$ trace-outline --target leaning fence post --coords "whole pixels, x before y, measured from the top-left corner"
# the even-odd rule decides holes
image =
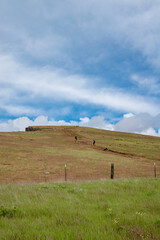
[[[154,176],[156,179],[156,163],[154,163]]]
[[[65,181],[67,181],[67,167],[65,163]]]
[[[111,179],[114,179],[114,164],[112,162],[111,167]]]

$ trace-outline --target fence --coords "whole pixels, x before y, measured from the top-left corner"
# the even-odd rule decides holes
[[[155,162],[152,166],[152,167],[151,171],[145,170],[144,172],[144,170],[140,173],[142,174],[137,174],[137,178],[138,177],[153,177],[157,178],[155,177],[160,177],[160,166],[157,166]],[[115,164],[113,163],[111,163],[110,174],[110,178],[113,179],[117,176],[116,175],[115,172],[116,174]],[[69,173],[67,176],[67,166],[65,163],[64,179],[66,181],[70,179],[66,177],[68,176],[72,178]],[[123,174],[125,173],[121,172],[121,176],[125,175]],[[120,174],[118,174],[118,178],[120,178]],[[106,174],[106,179],[108,176],[108,174]],[[132,177],[136,177],[136,176],[130,176]],[[127,177],[129,177],[128,175]]]
[[[160,177],[160,163],[158,166],[156,163],[145,165],[145,168],[141,168],[137,166],[134,166],[134,168],[131,168],[126,166],[120,167],[116,166],[116,164],[112,163],[109,165],[102,169],[97,169],[93,167],[91,168],[93,169],[89,169],[79,168],[77,165],[77,168],[72,168],[69,164],[65,164],[59,172],[44,172],[43,178],[44,177],[44,182],[55,181],[72,181],[87,180],[110,179],[126,178],[141,177],[148,177],[152,178],[153,177],[157,178]]]
[[[106,163],[97,165],[91,164],[89,166],[80,164],[81,165],[73,165],[72,162],[66,163],[62,162],[60,166],[54,165],[44,166],[40,168],[26,168],[19,171],[14,172],[14,169],[6,174],[0,170],[0,183],[18,183],[41,182],[51,182],[74,181],[88,180],[111,179],[128,178],[141,177],[145,177],[156,178],[160,177],[160,163],[158,160],[156,163],[152,162],[145,163],[145,165],[138,163],[134,163],[131,167],[131,164],[124,164],[116,162],[114,163]]]

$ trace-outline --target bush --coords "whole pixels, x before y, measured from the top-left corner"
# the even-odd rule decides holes
[[[1,206],[0,209],[0,217],[11,217],[15,216],[15,215],[17,211],[17,207],[13,206],[14,207],[7,207]]]

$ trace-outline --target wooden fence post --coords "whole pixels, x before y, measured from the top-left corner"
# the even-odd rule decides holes
[[[154,176],[156,179],[156,163],[154,163]]]
[[[111,167],[111,179],[114,179],[114,164],[112,162]]]
[[[65,163],[65,181],[67,181],[67,167]]]

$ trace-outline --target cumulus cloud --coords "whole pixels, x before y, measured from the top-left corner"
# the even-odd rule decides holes
[[[104,117],[100,116],[96,116],[94,117],[90,118],[92,119],[86,118],[80,118],[80,121],[78,125],[81,126],[91,127],[96,128],[110,130],[114,130],[114,125],[109,123],[105,121]]]
[[[145,135],[158,136],[160,137],[160,129],[157,131],[151,127],[146,130],[141,132],[141,134]]]
[[[21,131],[25,131],[25,128],[29,126],[73,126],[90,127],[114,131],[118,131],[136,133],[147,135],[158,136],[160,136],[160,114],[155,117],[153,117],[148,114],[143,113],[136,115],[132,115],[132,117],[130,112],[127,117],[127,114],[125,114],[122,120],[115,124],[111,124],[111,123],[106,121],[103,116],[95,116],[91,118],[86,117],[82,118],[81,117],[79,121],[72,121],[67,122],[63,120],[61,120],[57,121],[53,119],[49,120],[47,116],[40,116],[32,120],[27,117],[21,117],[13,120],[9,120],[5,122],[0,123],[0,131],[3,132]]]
[[[21,131],[25,131],[25,128],[29,126],[80,126],[97,128],[109,130],[113,130],[113,125],[105,121],[104,117],[100,116],[91,117],[93,118],[89,119],[88,117],[82,118],[80,118],[80,121],[72,121],[67,122],[63,120],[56,121],[52,119],[53,120],[48,120],[48,117],[46,116],[39,116],[33,120],[31,120],[27,117],[21,117],[13,120],[9,120],[6,122],[4,122],[0,123],[0,131],[3,132]]]
[[[135,115],[128,118],[125,117],[116,124],[115,123],[114,129],[117,131],[129,132],[134,133],[139,133],[143,134],[156,136],[160,136],[160,114],[154,117],[149,114],[145,113],[142,113]]]

